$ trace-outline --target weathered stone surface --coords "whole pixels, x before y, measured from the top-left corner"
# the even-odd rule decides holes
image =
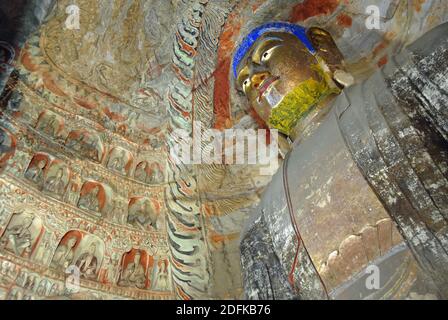
[[[317,11],[310,10],[317,1],[265,0],[190,0],[186,1],[144,0],[76,0],[80,10],[80,30],[66,28],[68,0],[13,0],[0,2],[0,89],[1,94],[0,127],[6,138],[0,149],[0,242],[0,299],[41,299],[65,294],[72,299],[154,299],[235,298],[243,296],[243,280],[248,270],[241,270],[239,246],[240,233],[271,177],[260,175],[258,166],[201,165],[177,167],[169,158],[169,147],[176,143],[169,134],[173,129],[182,128],[190,132],[193,119],[201,121],[206,128],[257,128],[262,125],[234,88],[230,72],[230,61],[236,45],[249,30],[267,21],[282,20],[328,28],[350,63],[362,73],[371,73],[386,56],[446,19],[448,10],[442,1],[430,0],[417,9],[385,0],[378,1],[384,24],[382,30],[367,30],[364,26],[365,18],[364,5],[353,1],[328,1]],[[268,295],[286,298],[327,298],[314,272],[315,265],[322,265],[347,235],[341,233],[336,246],[328,242],[322,247],[314,265],[303,248],[297,245],[283,198],[274,204],[279,217],[268,216],[255,237],[261,249],[266,238],[273,243],[269,256],[278,260],[279,274],[273,274],[277,289]],[[64,292],[64,272],[54,267],[67,249],[67,261],[73,253],[73,263],[87,252],[92,241],[97,244],[95,250],[96,268],[86,268],[79,295]],[[327,199],[325,191],[336,189],[357,174],[354,165],[338,178],[323,185],[323,192],[314,194],[317,204],[340,211],[345,204],[334,197]],[[28,214],[35,218],[29,227],[32,245],[16,249],[6,240],[11,229],[20,225]],[[359,237],[358,225],[373,224],[380,219],[358,219],[353,215],[353,222],[335,224],[333,232],[338,233],[346,227]],[[423,181],[436,201],[443,203],[446,199],[436,188],[438,176]],[[291,274],[295,286],[303,288],[297,295],[281,277]],[[365,208],[360,204],[356,210],[377,212],[377,204]],[[67,243],[71,237],[78,239],[72,253]],[[429,171],[416,160],[419,172]],[[312,234],[314,244],[324,235]],[[130,270],[136,265],[137,271],[131,281]],[[292,265],[296,252],[300,264]],[[316,223],[325,224],[329,221],[322,217]],[[398,235],[394,244],[403,242]],[[133,260],[140,254],[140,263]],[[349,158],[348,152],[339,159]]]

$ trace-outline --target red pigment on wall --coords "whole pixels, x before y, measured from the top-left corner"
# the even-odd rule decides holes
[[[337,9],[340,0],[305,0],[304,2],[294,6],[289,20],[292,22],[297,22],[304,21],[311,17],[322,15],[327,15],[333,13]]]
[[[374,57],[376,56],[389,46],[389,41],[385,40],[379,44],[373,49],[372,53]]]
[[[380,68],[385,65],[387,64],[388,60],[388,56],[386,55],[382,57],[378,62],[378,67],[380,67]]]
[[[415,0],[413,4],[414,8],[416,12],[420,12],[422,8],[422,5],[427,1],[425,0]]]
[[[214,127],[218,129],[225,129],[227,123],[230,118],[229,92],[230,88],[229,73],[231,63],[230,58],[226,58],[221,61],[216,70],[214,74],[215,78],[214,96],[213,99],[215,119]]]
[[[238,34],[241,27],[241,22],[236,20],[240,17],[236,12],[230,14],[220,37],[220,42],[218,50],[218,58],[217,67],[214,73],[215,82],[213,102],[215,118],[214,127],[217,129],[225,129],[231,125],[230,106],[229,99],[230,101],[230,83],[233,83],[229,77],[231,65],[231,57],[235,44],[233,38],[234,34]]]
[[[352,26],[352,18],[346,14],[342,13],[343,14],[338,15],[337,20],[338,25],[348,28]]]

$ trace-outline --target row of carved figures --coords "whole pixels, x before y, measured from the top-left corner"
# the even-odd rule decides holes
[[[53,281],[40,276],[34,273],[23,270],[20,270],[20,266],[14,264],[14,263],[4,259],[0,264],[0,274],[3,283],[0,283],[0,295],[7,300],[30,300],[41,299],[47,297],[56,297],[65,293],[62,282]]]
[[[130,176],[139,181],[148,184],[158,184],[163,183],[165,178],[164,172],[164,168],[159,162],[141,161],[136,161],[131,152],[121,147],[114,147],[110,148],[109,152],[106,152],[106,148],[100,136],[96,133],[89,132],[88,130],[71,130],[68,134],[64,134],[65,122],[63,118],[49,111],[43,111],[39,116],[35,127],[38,131],[52,138],[61,139],[63,144],[80,156],[85,157],[93,161],[102,163],[110,170],[124,176]]]
[[[51,270],[64,273],[72,273],[75,268],[80,278],[107,283],[111,282],[119,286],[158,291],[170,291],[169,268],[168,258],[158,258],[143,249],[135,248],[121,254],[112,253],[108,252],[104,241],[96,235],[78,230],[70,230],[60,239],[55,250],[51,243],[52,237],[44,225],[41,218],[29,212],[20,212],[12,215],[2,233],[0,239],[0,250],[9,252],[19,257],[29,259],[33,262],[49,266]],[[105,261],[108,256],[108,263]]]
[[[51,155],[44,153],[37,153],[33,157],[24,173],[24,177],[44,193],[57,199],[65,201],[82,209],[91,211],[95,214],[117,223],[123,224],[127,223],[143,230],[157,230],[160,226],[161,203],[155,198],[150,199],[145,197],[132,197],[126,201],[121,201],[114,193],[111,187],[103,183],[95,181],[87,181],[83,183],[73,173],[64,162],[58,159],[54,159]]]
[[[78,177],[74,175],[70,169],[64,162],[45,153],[38,153],[34,155],[27,168],[24,175],[27,180],[31,182],[39,189],[51,196],[79,207],[80,208],[92,211],[114,222],[123,224],[128,223],[144,230],[149,230],[158,229],[159,219],[161,208],[160,203],[154,199],[150,199],[143,197],[131,197],[125,204],[113,195],[113,190],[105,184],[94,181],[88,181],[81,185]],[[10,132],[5,129],[0,128],[0,170],[6,166],[6,162],[11,158],[15,148],[16,142],[14,137]]]

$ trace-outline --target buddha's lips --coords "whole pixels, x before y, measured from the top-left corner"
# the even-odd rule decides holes
[[[259,97],[257,98],[261,99],[262,96],[273,83],[279,79],[278,75],[277,77],[270,77],[265,80],[264,80],[259,88]]]

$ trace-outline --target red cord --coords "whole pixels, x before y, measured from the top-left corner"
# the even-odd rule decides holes
[[[297,245],[296,252],[292,267],[288,277],[288,280],[295,291],[299,293],[299,288],[296,288],[294,276],[298,261],[298,257],[300,246],[303,242],[301,237],[295,217],[289,190],[289,185],[287,175],[287,167],[289,160],[290,153],[288,153],[284,160],[283,169],[283,182],[286,199],[289,213],[292,226],[293,226],[294,232],[296,236],[297,241]],[[304,244],[303,243],[304,248],[323,287],[325,292],[326,296],[329,297],[327,289],[323,280],[317,270]]]

